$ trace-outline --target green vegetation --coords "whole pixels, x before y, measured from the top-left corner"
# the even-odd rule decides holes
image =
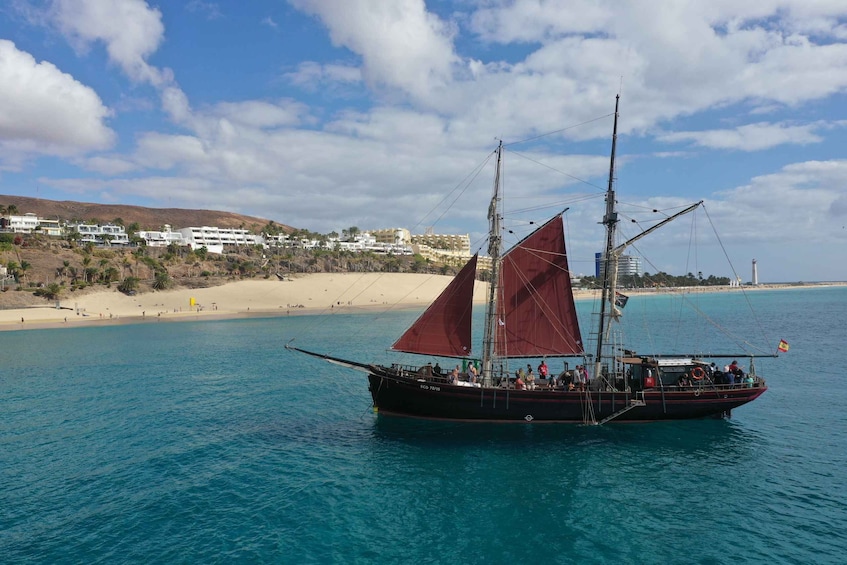
[[[164,290],[168,289],[172,285],[172,281],[170,277],[167,272],[161,271],[156,273],[155,278],[151,287],[156,290]]]
[[[63,289],[63,287],[57,283],[52,283],[44,287],[39,288],[34,291],[34,295],[43,297],[49,300],[53,300],[59,297]]]
[[[662,272],[654,274],[646,273],[642,275],[632,275],[618,276],[618,288],[650,288],[673,287],[718,286],[728,286],[731,280],[727,277],[718,277],[711,275],[704,277],[701,271],[696,277],[692,272],[682,276],[675,276]],[[603,282],[592,276],[582,277],[580,284],[581,288],[599,288]]]
[[[140,279],[136,277],[126,277],[117,287],[119,291],[125,294],[132,294],[138,290],[139,286]]]

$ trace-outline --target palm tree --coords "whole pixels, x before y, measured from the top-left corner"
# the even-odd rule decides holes
[[[87,282],[93,283],[99,273],[98,269],[95,267],[87,267],[84,271],[86,283]]]
[[[118,286],[118,290],[126,294],[129,294],[137,290],[139,283],[139,278],[131,276],[125,278]]]
[[[156,273],[154,281],[152,286],[156,290],[165,290],[170,286],[171,280],[167,272],[163,271],[160,271]]]
[[[108,267],[103,273],[103,282],[108,284],[119,279],[120,277],[120,272],[113,266]]]
[[[121,262],[122,272],[120,277],[125,278],[126,274],[125,276],[126,269],[130,267],[130,262],[129,258],[125,255],[124,255]]]
[[[140,259],[146,255],[146,248],[143,246],[141,246],[132,251],[132,255],[134,256],[135,260],[135,269],[134,273],[136,276],[139,275],[138,264]]]
[[[26,279],[26,271],[31,267],[31,263],[30,263],[26,261],[21,261],[20,266],[21,274],[23,279]]]
[[[12,215],[17,215],[19,212],[17,206],[13,204],[12,204],[6,207],[6,213],[11,216]]]
[[[89,255],[85,255],[82,260],[82,262],[84,269],[83,274],[84,272],[84,282],[88,282],[87,277],[88,272],[89,270],[88,268],[91,262],[91,256]]]
[[[109,282],[105,280],[105,268],[107,264],[108,266],[109,261],[108,259],[102,258],[101,258],[99,262],[100,271],[99,276],[100,280],[104,282]]]

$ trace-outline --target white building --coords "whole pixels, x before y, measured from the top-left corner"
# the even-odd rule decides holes
[[[642,265],[640,257],[627,255],[620,255],[618,262],[618,276],[639,276],[643,275]],[[599,279],[603,278],[605,268],[604,253],[595,253],[595,276]]]
[[[38,218],[36,214],[32,213],[27,213],[23,215],[8,215],[8,230],[15,233],[32,233],[38,225]]]
[[[68,225],[69,230],[80,234],[79,242],[84,243],[92,243],[98,245],[129,245],[129,239],[124,227],[111,224],[100,225],[84,224]]]
[[[370,252],[378,254],[410,255],[413,253],[411,245],[398,243],[381,241],[369,232],[362,232],[353,236],[352,240],[341,241],[339,238],[329,238],[325,244],[325,248],[330,249],[336,249],[359,253],[366,252]]]
[[[292,244],[292,240],[288,234],[281,233],[276,235],[264,235],[266,246],[271,247],[290,247]]]
[[[162,231],[141,231],[137,232],[138,237],[144,240],[147,246],[152,247],[166,247],[171,244],[182,245],[189,245],[183,237],[182,233],[173,231],[170,225],[165,224]]]
[[[236,228],[222,228],[206,226],[201,227],[189,227],[178,230],[186,244],[193,249],[206,248],[208,252],[222,254],[225,245],[266,245],[263,236],[249,233],[248,230]]]
[[[639,276],[643,274],[641,258],[636,256],[622,255],[619,260],[618,265],[618,270],[619,276]]]

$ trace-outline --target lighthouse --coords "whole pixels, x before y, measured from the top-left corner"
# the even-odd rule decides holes
[[[752,262],[752,285],[756,286],[758,283],[757,263],[757,259],[753,259]]]

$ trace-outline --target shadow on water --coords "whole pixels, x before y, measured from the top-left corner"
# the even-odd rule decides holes
[[[488,445],[508,448],[516,446],[546,449],[568,446],[577,447],[644,449],[667,451],[694,457],[716,453],[738,457],[763,441],[759,434],[731,421],[723,420],[702,420],[594,426],[559,424],[509,424],[454,422],[438,422],[405,418],[379,416],[373,421],[372,436],[376,441],[420,448],[447,448],[478,447]]]

